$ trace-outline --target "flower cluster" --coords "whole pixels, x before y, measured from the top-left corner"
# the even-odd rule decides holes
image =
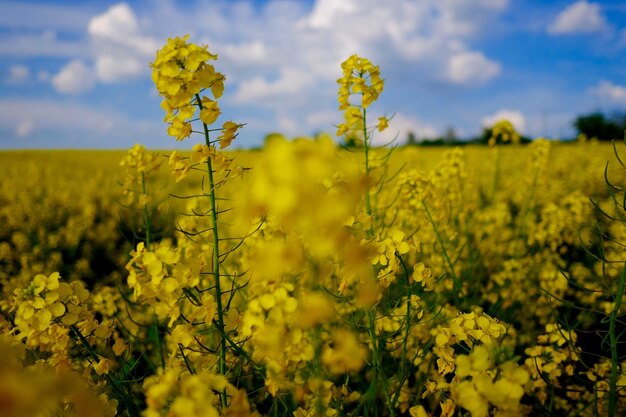
[[[498,143],[511,143],[516,144],[520,142],[521,138],[519,134],[516,130],[511,122],[505,119],[496,122],[491,128],[491,134],[488,140],[488,146],[494,146]]]
[[[342,63],[343,76],[337,81],[340,86],[338,95],[339,103],[339,110],[344,110],[344,114],[345,122],[338,126],[337,136],[348,135],[355,138],[367,128],[365,124],[365,111],[373,102],[377,100],[379,95],[384,90],[384,81],[380,75],[380,70],[378,66],[374,65],[366,58],[360,57],[356,54],[351,56]],[[388,121],[386,117],[379,117],[378,130],[381,131],[388,127]],[[354,95],[360,96],[360,102],[354,103],[350,103],[350,97]],[[362,136],[361,141],[366,140]]]
[[[153,63],[153,76],[163,102],[170,134],[180,140],[198,132],[204,139],[186,151],[171,152],[167,160],[176,181],[158,171],[162,158],[137,144],[116,163],[63,154],[44,158],[28,152],[0,158],[6,174],[0,186],[0,366],[0,409],[14,416],[48,415],[209,416],[425,416],[620,415],[626,410],[625,359],[621,353],[626,273],[623,165],[603,167],[610,150],[595,142],[560,145],[541,139],[528,146],[505,146],[492,149],[470,146],[446,150],[406,147],[394,151],[373,146],[373,134],[387,127],[389,120],[381,116],[376,126],[368,126],[367,115],[384,86],[378,67],[356,54],[343,63],[338,95],[346,119],[339,129],[356,149],[341,149],[328,134],[290,140],[278,134],[269,136],[261,152],[220,151],[231,143],[241,125],[228,121],[215,130],[208,127],[219,119],[224,77],[210,64],[217,56],[183,38],[169,39]],[[502,122],[493,128],[494,141],[516,141],[513,127]],[[140,223],[126,221],[115,204],[121,194],[127,210],[144,217]],[[115,171],[102,167],[105,163],[125,172],[121,191],[109,182]],[[582,164],[599,167],[593,175],[570,167]],[[155,197],[160,189],[172,194],[166,203]],[[255,166],[251,171],[236,165],[235,160]],[[86,180],[72,187],[78,174]],[[27,172],[22,187],[16,178]]]
[[[197,132],[204,135],[208,156],[215,155],[213,143],[219,142],[220,148],[228,147],[237,135],[237,131],[241,125],[231,121],[224,122],[221,129],[214,129],[221,131],[221,135],[215,140],[210,139],[208,126],[214,124],[222,113],[217,100],[223,95],[225,76],[217,71],[209,61],[216,60],[218,56],[208,51],[208,46],[187,42],[189,35],[183,37],[170,38],[166,44],[157,53],[155,61],[151,64],[152,70],[152,78],[159,93],[164,99],[161,105],[166,112],[165,121],[169,124],[168,133],[179,141],[189,137],[194,132],[192,124],[196,114],[203,126],[202,132]],[[169,164],[178,182],[189,172],[191,166],[175,153],[170,156]],[[212,98],[202,94],[207,88],[211,90]]]
[[[159,93],[164,99],[161,105],[166,112],[165,121],[169,123],[168,133],[179,141],[191,136],[192,127],[189,121],[196,113],[196,108],[191,102],[201,90],[210,88],[215,100],[223,95],[224,83],[224,75],[216,71],[213,65],[206,61],[217,59],[217,55],[210,53],[207,46],[201,46],[187,42],[188,35],[182,38],[178,37],[168,40],[167,44],[158,52],[155,60],[152,64],[152,78]],[[221,112],[217,102],[203,95],[198,103],[201,107],[200,118],[203,122],[209,125],[215,122]]]
[[[125,157],[121,160],[119,165],[125,169],[126,173],[122,186],[124,198],[122,203],[128,206],[137,206],[142,208],[151,202],[151,198],[146,189],[146,182],[149,177],[159,170],[163,158],[157,152],[148,152],[144,146],[137,144],[130,149]]]
[[[469,355],[459,355],[456,359],[456,376],[457,380],[452,389],[452,395],[458,405],[471,412],[472,417],[487,417],[492,407],[498,410],[498,414],[505,415],[517,415],[524,414],[523,406],[519,403],[525,392],[525,385],[529,379],[529,374],[524,368],[511,361],[506,362],[494,368],[493,355],[489,348],[481,345],[472,350]]]

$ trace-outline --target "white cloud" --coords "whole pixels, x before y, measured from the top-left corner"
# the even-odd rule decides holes
[[[20,114],[33,114],[37,115],[37,120],[41,128],[50,129],[78,129],[82,130],[91,129],[102,131],[103,127],[110,123],[111,121],[120,122],[121,118],[113,115],[104,111],[100,111],[85,105],[61,103],[56,101],[52,101],[21,99],[14,100],[7,99],[5,100],[0,100],[0,125],[5,126],[12,126],[16,131],[22,125],[27,122]]]
[[[122,55],[118,56],[108,54],[104,54],[97,57],[95,67],[95,72],[98,80],[109,83],[124,80],[145,72],[146,68],[145,62],[129,56]]]
[[[88,25],[88,33],[94,46],[95,54],[95,72],[99,81],[108,82],[122,81],[140,75],[148,73],[148,60],[152,58],[159,46],[158,42],[153,37],[143,35],[138,19],[129,5],[125,3],[120,3],[110,7],[107,11],[92,18]]]
[[[63,67],[59,73],[52,78],[52,85],[58,92],[66,94],[77,94],[92,89],[94,82],[93,71],[80,60],[73,60]]]
[[[258,40],[254,40],[249,42],[244,42],[236,44],[225,44],[221,47],[218,46],[217,50],[219,50],[220,56],[237,63],[246,65],[253,64],[262,64],[268,60],[268,50],[266,44]]]
[[[26,119],[18,123],[15,129],[15,132],[18,137],[25,137],[29,135],[34,131],[35,125],[32,119]]]
[[[41,35],[41,40],[43,41],[52,42],[57,40],[57,33],[52,30],[46,29]]]
[[[602,80],[597,86],[590,88],[591,93],[602,99],[614,104],[626,105],[626,86],[618,85],[606,80]]]
[[[88,56],[87,44],[82,39],[76,40],[62,40],[50,35],[54,32],[47,31],[40,33],[21,33],[17,34],[12,32],[4,35],[0,35],[0,56],[25,57],[50,57],[73,58],[82,58]]]
[[[285,114],[279,114],[277,118],[278,127],[283,134],[290,135],[302,134],[303,133],[297,120],[292,117]]]
[[[92,14],[91,10],[96,3],[86,4],[89,2],[53,2],[65,4],[52,4],[44,1],[30,2],[10,0],[2,0],[0,4],[0,26],[2,30],[0,36],[0,55],[19,57],[58,57],[74,59],[87,57],[88,53],[87,45],[83,39],[79,39],[84,33],[88,21]],[[57,38],[57,33],[61,34],[63,39]]]
[[[30,72],[29,68],[23,65],[14,65],[9,68],[9,74],[6,80],[7,84],[22,84],[26,82],[30,79]]]
[[[247,80],[241,82],[238,89],[233,98],[233,102],[240,103],[260,103],[269,98],[283,98],[290,95],[301,93],[303,88],[311,79],[310,75],[302,71],[287,68],[281,72],[280,77],[273,81],[268,81],[262,77],[257,77]]]
[[[275,79],[284,68],[310,73],[313,81],[308,88],[318,88],[318,82],[327,83],[336,79],[339,74],[339,64],[351,54],[358,53],[385,67],[410,66],[425,78],[439,79],[441,73],[445,74],[449,58],[461,52],[478,52],[469,47],[468,42],[484,28],[493,16],[506,8],[507,0],[426,0],[418,2],[411,0],[390,0],[386,2],[375,0],[316,0],[310,9],[302,2],[289,2],[273,0],[255,10],[238,3],[240,11],[233,13],[217,4],[210,12],[196,11],[193,19],[167,7],[157,11],[158,15],[175,14],[169,18],[177,22],[188,18],[192,33],[197,32],[196,38],[216,47],[214,51],[231,62],[221,62],[236,80],[248,80],[256,78]],[[215,26],[205,26],[206,19],[217,22]],[[243,64],[254,63],[254,68]],[[257,73],[262,66],[262,74]]]
[[[211,51],[221,55],[215,67],[227,75],[225,104],[242,104],[260,111],[249,118],[261,121],[260,129],[270,130],[271,123],[302,130],[330,130],[340,117],[308,117],[323,109],[336,109],[336,80],[340,75],[340,63],[351,54],[358,53],[380,65],[384,77],[407,81],[414,89],[418,83],[443,82],[453,85],[485,83],[500,73],[500,65],[471,44],[509,4],[507,0],[346,0],[317,0],[310,2],[275,0],[260,3],[244,0],[234,2],[223,0],[192,2],[184,7],[177,7],[173,0],[151,2],[148,7],[141,3],[119,3],[97,12],[90,12],[82,22],[82,38],[72,36],[56,25],[51,25],[52,32],[32,32],[27,47],[43,56],[64,56],[71,61],[57,74],[49,75],[56,90],[66,93],[84,91],[98,82],[114,83],[149,76],[149,63],[165,37],[190,33],[192,42],[209,44]],[[20,53],[0,35],[0,53]],[[90,71],[92,77],[84,77],[81,83],[66,74]],[[432,126],[413,120],[411,125],[424,128],[427,135],[435,134]],[[383,95],[393,94],[391,81]],[[68,43],[67,53],[63,51],[62,42]],[[99,6],[85,6],[84,11]]]
[[[480,3],[484,6],[498,11],[503,10],[508,6],[508,0],[482,0],[478,2]]]
[[[588,33],[601,32],[607,28],[607,22],[601,11],[600,4],[587,2],[586,0],[581,0],[570,5],[562,11],[548,27],[548,32],[554,34],[565,34]]]
[[[106,11],[91,18],[87,26],[87,32],[92,46],[93,58],[93,64],[87,64],[82,61],[73,60],[62,69],[52,80],[54,88],[59,92],[73,94],[85,91],[92,88],[96,81],[111,83],[125,80],[149,73],[148,62],[158,48],[158,42],[153,38],[143,34],[138,20],[135,14],[128,4],[120,3],[112,6]]]
[[[125,48],[145,56],[150,55],[155,53],[159,46],[156,40],[148,36],[142,34],[138,20],[135,14],[128,4],[124,3],[120,3],[110,7],[106,12],[96,16],[91,19],[88,25],[88,33],[94,38],[115,44],[117,46]]]
[[[499,74],[501,70],[499,64],[486,58],[481,52],[461,52],[452,56],[448,63],[447,73],[450,80],[458,84],[468,85],[473,84],[483,84]]]
[[[518,132],[524,132],[526,127],[526,120],[524,116],[520,111],[514,110],[505,109],[501,109],[495,113],[482,119],[482,123],[483,127],[489,127],[493,126],[497,122],[503,120],[508,120],[514,127]]]
[[[217,6],[206,12],[197,11],[190,22],[193,41],[209,43],[212,52],[220,55],[219,68],[235,86],[235,94],[225,96],[235,104],[244,104],[271,111],[275,123],[293,127],[295,123],[286,123],[287,119],[296,120],[302,131],[333,130],[332,123],[338,123],[337,117],[315,124],[310,116],[329,106],[336,106],[336,80],[341,74],[340,63],[350,55],[357,53],[380,65],[383,75],[401,79],[405,77],[414,81],[417,73],[423,81],[435,80],[455,85],[486,83],[501,72],[500,64],[470,46],[469,42],[485,28],[493,17],[507,7],[507,0],[426,0],[418,2],[411,0],[390,0],[386,2],[375,0],[316,0],[309,9],[304,2],[271,1],[254,9],[238,3],[241,10],[236,13]],[[165,8],[157,10],[157,14],[169,14],[174,21],[184,21],[184,12]],[[209,18],[217,23],[215,27],[202,24]],[[428,129],[427,135],[437,133]]]
[[[0,27],[23,30],[35,31],[40,30],[59,30],[68,33],[80,33],[84,28],[90,16],[88,8],[75,3],[67,2],[67,5],[61,4],[49,4],[50,2],[31,2],[4,0],[0,3]]]
[[[306,125],[310,130],[327,131],[334,131],[334,127],[341,122],[342,114],[340,111],[322,110],[317,110],[319,111],[314,111],[306,115],[305,120]]]
[[[41,82],[46,82],[50,80],[50,75],[47,71],[43,70],[42,70],[37,73],[37,80]]]
[[[95,108],[87,104],[70,103],[48,100],[26,99],[0,99],[0,129],[13,132],[16,136],[4,135],[0,138],[0,148],[15,147],[13,139],[22,138],[28,141],[29,146],[44,147],[55,147],[60,145],[66,147],[94,147],[105,148],[118,147],[123,148],[128,146],[138,139],[146,142],[152,141],[153,146],[169,147],[177,145],[165,139],[166,135],[161,120],[142,121],[124,114]],[[163,138],[162,144],[154,142]],[[32,118],[23,115],[34,115]]]
[[[317,0],[314,5],[308,20],[309,25],[313,28],[330,28],[334,23],[335,19],[345,14],[349,14],[357,10],[357,2],[352,0],[345,0],[341,1],[331,0]]]

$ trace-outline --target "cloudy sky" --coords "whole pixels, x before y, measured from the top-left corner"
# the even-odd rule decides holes
[[[436,136],[453,127],[460,138],[478,134],[483,126],[505,116],[528,136],[572,137],[572,120],[579,114],[596,110],[608,112],[626,111],[626,5],[623,1],[455,0],[155,0],[133,1],[1,1],[0,6],[0,148],[125,148],[139,142],[153,148],[175,147],[174,140],[167,137],[159,98],[150,80],[149,64],[166,38],[190,34],[193,42],[208,44],[210,51],[220,55],[215,67],[228,76],[222,104],[223,119],[247,123],[237,140],[241,147],[260,145],[266,133],[281,132],[289,136],[310,135],[320,131],[334,132],[342,116],[337,109],[336,93],[341,61],[356,52],[379,64],[387,85],[372,113],[394,115],[389,133],[404,139],[410,130],[419,138]]]

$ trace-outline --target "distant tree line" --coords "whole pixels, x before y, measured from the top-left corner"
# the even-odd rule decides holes
[[[594,112],[578,116],[572,123],[576,131],[576,136],[584,135],[588,139],[596,139],[601,141],[620,140],[624,138],[626,127],[626,112],[613,114],[608,116],[600,112]],[[493,135],[493,131],[492,127],[485,127],[479,136],[471,138],[459,138],[454,127],[449,126],[442,135],[434,138],[423,137],[419,137],[413,132],[409,132],[404,142],[400,137],[397,143],[401,145],[410,146],[450,146],[448,145],[461,146],[471,144],[487,144]],[[363,145],[353,138],[344,139],[339,145],[346,148],[358,148]],[[532,141],[532,138],[519,134],[519,142],[524,144]],[[275,137],[283,137],[278,133],[271,133],[266,135],[265,142]],[[511,143],[506,141],[497,140],[497,142],[505,145]],[[323,133],[317,132],[314,136],[317,137]],[[577,138],[569,138],[572,140]]]
[[[487,144],[489,140],[493,135],[492,127],[484,128],[480,136],[467,139],[461,139],[457,137],[455,130],[450,126],[442,136],[433,138],[422,138],[420,141],[413,132],[409,132],[407,138],[406,145],[411,146],[411,145],[426,146],[450,146],[448,145],[461,146],[471,144]],[[532,140],[528,137],[520,135],[520,143],[528,143]]]
[[[590,114],[578,116],[575,120],[574,125],[579,135],[583,134],[589,139],[595,138],[602,141],[619,140],[624,138],[624,132],[626,129],[626,113],[616,114],[610,116],[606,116],[598,111]]]
[[[608,116],[600,112],[593,112],[588,114],[580,115],[573,121],[572,126],[575,128],[577,136],[584,135],[588,139],[596,139],[602,141],[619,140],[624,138],[626,127],[626,113],[616,113]],[[458,139],[453,128],[449,127],[442,136],[433,138],[422,138],[418,139],[415,133],[409,131],[405,145],[434,146],[458,145],[477,144],[486,144],[493,135],[491,127],[484,128],[480,136],[467,139]],[[520,143],[529,143],[532,139],[528,136],[520,135]]]

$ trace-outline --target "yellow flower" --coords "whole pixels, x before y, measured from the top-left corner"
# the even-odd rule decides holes
[[[189,164],[175,151],[169,156],[169,165],[172,171],[172,175],[176,178],[176,183],[186,177],[191,168]]]
[[[409,409],[409,413],[411,417],[429,417],[429,415],[426,411],[422,405],[417,405],[415,406],[414,406]]]
[[[340,85],[339,96],[340,109],[347,107],[350,93],[356,93],[362,95],[361,107],[366,108],[374,101],[376,100],[383,89],[384,83],[380,76],[380,71],[378,66],[373,66],[368,59],[362,58],[355,54],[342,63],[343,77],[337,81]]]
[[[228,121],[223,124],[222,131],[222,135],[218,137],[220,144],[220,148],[228,147],[236,136],[237,131],[239,127],[239,125],[231,121]]]
[[[200,118],[202,122],[208,125],[213,124],[217,119],[221,113],[220,109],[218,105],[217,101],[212,100],[205,96],[201,99],[202,109],[200,112]]]
[[[192,149],[191,162],[192,164],[205,163],[209,159],[215,154],[215,149],[212,145],[211,147],[203,144],[196,144]]]
[[[446,399],[444,402],[440,402],[441,412],[441,413],[440,417],[452,417],[455,411],[456,406],[455,405],[454,401],[450,399]]]
[[[381,132],[385,130],[389,125],[389,121],[386,117],[382,116],[378,118],[379,121],[377,127],[378,131]]]
[[[435,286],[435,281],[433,277],[430,269],[426,267],[422,262],[416,263],[413,268],[413,272],[411,276],[411,279],[416,282],[421,283],[425,291],[432,291]]]
[[[168,128],[168,135],[175,137],[178,142],[190,136],[192,132],[192,127],[190,123],[182,121],[176,117],[172,122]]]
[[[94,369],[98,375],[103,375],[109,373],[113,366],[114,362],[110,360],[100,356],[100,360],[95,364],[93,366]]]
[[[323,323],[329,320],[337,314],[330,299],[321,293],[316,292],[306,295],[303,300],[302,304],[298,310],[298,324],[303,328],[310,328]]]
[[[121,356],[124,352],[128,350],[128,346],[124,341],[123,339],[118,337],[112,347],[112,349],[116,356]]]
[[[464,381],[458,385],[457,389],[458,395],[457,401],[460,406],[470,411],[472,417],[484,417],[488,416],[489,404],[487,400],[477,389],[473,382],[469,381]]]
[[[355,372],[361,369],[365,363],[367,356],[367,349],[360,344],[353,333],[344,329],[336,329],[332,337],[333,346],[326,345],[323,349],[322,354],[322,362],[329,370],[332,374],[341,374],[349,372]]]
[[[352,141],[361,142],[367,138],[359,137],[363,133],[364,125],[363,115],[365,110],[372,102],[376,100],[383,89],[384,83],[380,78],[380,71],[378,67],[371,64],[368,59],[359,57],[358,55],[352,55],[342,63],[343,77],[337,80],[339,87],[338,93],[339,109],[345,110],[344,114],[345,122],[338,125],[337,136],[341,136],[349,133],[353,133],[355,137],[350,137],[345,139]],[[384,130],[387,126],[387,118],[380,117],[378,127],[379,131]],[[355,94],[361,97],[360,103],[350,104],[350,97]]]
[[[482,346],[476,346],[469,355],[458,355],[456,359],[456,373],[458,377],[474,376],[481,372],[486,371],[491,365],[491,359],[489,351],[486,347],[481,345]]]
[[[169,123],[168,134],[179,140],[189,137],[192,132],[190,120],[195,113],[195,108],[192,104],[192,100],[204,89],[210,88],[215,100],[222,95],[224,87],[224,76],[218,72],[207,61],[217,59],[217,56],[209,52],[207,46],[200,46],[187,42],[188,35],[182,38],[169,38],[165,46],[157,52],[156,60],[151,64],[152,70],[152,78],[159,93],[165,99],[161,105],[166,112],[165,121]],[[203,107],[200,113],[200,119],[207,124],[212,124],[220,114],[219,107],[216,102],[207,97],[203,97],[201,103]]]
[[[171,332],[170,339],[171,342],[177,345],[181,345],[185,347],[189,347],[194,340],[194,336],[192,331],[194,327],[187,324],[181,324],[174,327]]]
[[[515,144],[520,142],[520,135],[515,129],[511,122],[503,119],[496,122],[491,129],[491,136],[488,141],[489,146],[494,146],[498,142],[506,143],[510,142]]]

